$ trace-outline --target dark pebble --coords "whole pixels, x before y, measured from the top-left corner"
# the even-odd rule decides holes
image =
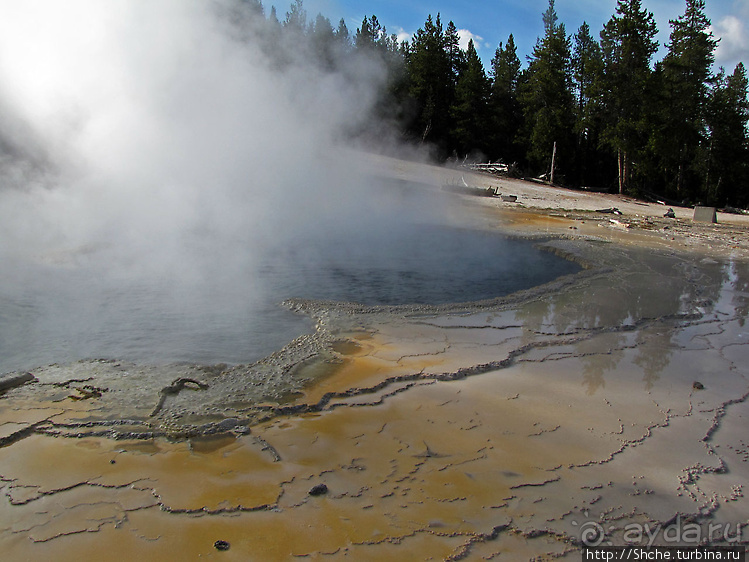
[[[217,540],[214,544],[214,546],[217,550],[221,551],[225,551],[229,550],[230,546],[230,543],[226,541],[221,540]]]
[[[326,494],[328,492],[328,488],[326,484],[319,484],[310,489],[309,494],[311,496],[318,496]]]
[[[697,381],[695,381],[692,386],[694,390],[702,390],[705,388],[703,384]]]
[[[111,463],[109,464],[116,464],[116,461],[113,459],[112,458],[109,462]]]

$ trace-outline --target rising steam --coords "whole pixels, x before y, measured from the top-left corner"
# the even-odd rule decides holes
[[[316,254],[354,231],[362,242],[399,224],[403,205],[397,193],[378,190],[351,157],[352,133],[365,131],[385,75],[381,62],[361,55],[340,57],[332,50],[323,65],[308,35],[273,26],[239,0],[189,1],[83,0],[4,2],[0,10],[0,311],[0,372],[57,361],[102,357],[149,361],[243,362],[258,359],[299,335],[303,329],[282,319],[278,301],[298,295],[278,291],[283,274],[303,290],[305,282],[287,264],[319,258]]]
[[[292,239],[305,229],[348,213],[347,202],[356,202],[363,192],[362,179],[339,148],[348,131],[363,127],[383,75],[377,63],[360,59],[347,66],[321,72],[306,56],[305,39],[276,44],[284,52],[272,57],[261,40],[265,22],[246,14],[238,23],[233,2],[189,2],[169,0],[150,2],[79,0],[67,2],[34,0],[3,4],[0,20],[0,148],[3,154],[0,194],[0,235],[4,251],[39,255],[57,251],[103,251],[108,267],[170,271],[185,275],[241,261],[281,238]]]

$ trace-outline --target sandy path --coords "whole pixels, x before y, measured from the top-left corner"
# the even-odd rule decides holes
[[[618,208],[625,216],[663,217],[668,209],[672,207],[678,219],[692,219],[694,212],[692,208],[665,205],[636,200],[630,197],[610,194],[596,193],[549,186],[527,181],[496,177],[467,170],[442,167],[421,163],[404,161],[382,156],[367,155],[364,160],[369,161],[372,170],[378,173],[386,173],[392,177],[406,181],[423,182],[429,181],[436,185],[449,184],[462,184],[463,179],[467,185],[483,188],[496,188],[501,195],[517,195],[519,206],[530,209],[567,210],[572,211],[594,211],[600,209]],[[741,215],[718,213],[719,224],[749,225],[749,215]],[[495,205],[503,205],[499,201],[495,200]]]
[[[630,197],[581,191],[543,185],[532,182],[494,177],[490,175],[373,155],[357,155],[366,173],[439,189],[445,185],[468,185],[472,187],[496,189],[499,194],[517,196],[517,202],[505,202],[499,197],[460,196],[467,205],[495,211],[493,220],[499,228],[516,231],[523,235],[549,234],[557,236],[604,239],[623,244],[678,251],[697,252],[707,255],[738,258],[749,257],[749,216],[717,212],[717,224],[694,222],[694,208],[673,207],[636,200]],[[616,208],[621,214],[600,213],[596,211]],[[672,208],[676,218],[664,218],[665,213]]]

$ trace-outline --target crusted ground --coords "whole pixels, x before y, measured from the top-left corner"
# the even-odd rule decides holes
[[[587,267],[578,275],[508,299],[455,307],[377,308],[295,301],[287,305],[316,318],[319,331],[262,362],[250,366],[134,365],[116,361],[92,361],[33,370],[34,380],[6,390],[0,401],[0,547],[8,559],[81,559],[117,552],[146,559],[217,557],[246,560],[327,559],[576,559],[582,542],[624,544],[718,542],[747,544],[749,441],[744,433],[749,409],[748,332],[745,325],[749,295],[749,265],[728,241],[711,257],[664,237],[661,226],[599,227],[610,220],[604,215],[550,216],[515,212],[514,231],[565,237],[545,242],[548,249],[578,260]],[[508,216],[506,210],[470,203],[462,209],[482,228]]]

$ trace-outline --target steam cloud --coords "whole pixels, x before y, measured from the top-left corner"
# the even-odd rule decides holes
[[[361,209],[357,203],[367,186],[338,146],[344,132],[363,125],[382,77],[378,65],[359,60],[346,71],[357,74],[357,80],[345,79],[340,72],[318,72],[304,57],[304,44],[286,50],[287,64],[278,69],[253,37],[260,22],[245,21],[241,34],[231,24],[230,3],[163,0],[151,2],[80,0],[65,2],[31,0],[3,5],[0,20],[0,147],[3,153],[0,194],[0,235],[5,252],[43,254],[56,250],[106,249],[107,267],[178,273],[183,277],[252,259],[254,252]]]

